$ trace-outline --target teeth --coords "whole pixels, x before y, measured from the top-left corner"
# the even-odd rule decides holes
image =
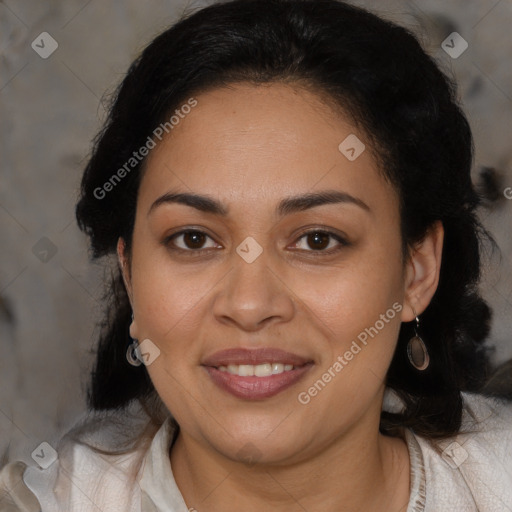
[[[265,364],[258,365],[254,367],[254,375],[258,377],[264,377],[272,375],[272,365],[267,363]]]
[[[241,376],[254,376],[254,373],[255,367],[251,365],[239,365],[238,368],[238,375]]]
[[[284,365],[279,363],[273,363],[272,366],[272,374],[278,374],[283,372],[284,370]]]
[[[293,365],[289,364],[284,365],[280,363],[266,363],[258,365],[235,365],[231,364],[227,366],[220,366],[218,370],[243,377],[250,376],[264,377],[272,375],[280,374],[286,371],[290,371],[293,369]]]

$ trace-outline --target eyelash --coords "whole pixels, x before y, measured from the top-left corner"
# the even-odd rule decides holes
[[[333,232],[319,229],[312,229],[301,234],[297,240],[298,241],[306,237],[311,234],[319,234],[326,235],[334,239],[339,243],[338,247],[327,250],[323,249],[317,250],[305,250],[299,249],[299,251],[310,253],[318,253],[319,256],[324,255],[331,255],[350,245],[348,241],[339,235]],[[172,251],[188,255],[186,256],[194,257],[197,253],[207,251],[209,252],[217,249],[216,248],[198,249],[185,249],[173,246],[172,241],[179,236],[186,234],[202,234],[213,240],[208,234],[203,231],[194,229],[187,229],[175,233],[165,238],[163,244]]]

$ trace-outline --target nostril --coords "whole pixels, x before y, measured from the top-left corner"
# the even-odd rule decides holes
[[[478,175],[476,183],[476,190],[484,201],[493,203],[503,198],[501,182],[502,184],[502,174],[493,167],[481,166],[478,172]]]

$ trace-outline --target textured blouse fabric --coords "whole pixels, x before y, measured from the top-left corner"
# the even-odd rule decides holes
[[[19,461],[8,464],[0,472],[0,512],[95,512],[99,510],[113,512],[187,512],[194,509],[186,504],[175,482],[168,454],[175,432],[172,420],[168,418],[145,447],[123,455],[101,455],[78,443],[65,443],[59,446],[57,460],[46,470]],[[410,499],[407,512],[438,512],[447,510],[460,512],[512,512],[512,404],[494,401],[476,395],[464,394],[464,430],[471,432],[440,441],[426,440],[408,429],[404,433],[410,456]],[[112,447],[115,443],[116,430],[100,427],[88,440],[97,439],[95,446]],[[126,423],[122,421],[119,427],[126,429]]]

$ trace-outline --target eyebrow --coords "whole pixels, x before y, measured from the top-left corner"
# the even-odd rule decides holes
[[[276,214],[280,217],[319,206],[329,204],[353,204],[370,213],[370,207],[360,199],[353,196],[345,192],[334,190],[323,191],[288,197],[280,201],[276,209]],[[229,210],[217,200],[208,196],[191,193],[178,193],[168,192],[157,199],[153,202],[148,212],[148,216],[157,208],[164,204],[171,204],[175,203],[182,204],[192,207],[200,211],[225,217],[229,214]]]

